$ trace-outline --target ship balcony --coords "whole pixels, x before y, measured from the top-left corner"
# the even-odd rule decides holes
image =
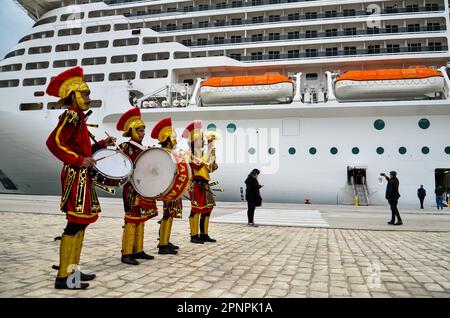
[[[448,52],[448,45],[439,45],[437,46],[400,47],[386,48],[373,48],[361,49],[355,48],[340,50],[331,50],[320,51],[313,49],[303,52],[263,54],[256,54],[243,56],[236,55],[228,56],[239,61],[246,62],[255,62],[281,60],[304,59],[315,59],[341,57],[349,58],[358,57],[363,57],[381,55],[385,56],[392,55],[430,53],[430,52],[437,53],[444,53]]]
[[[284,35],[279,35],[251,37],[245,37],[241,38],[237,37],[228,39],[224,38],[209,40],[204,40],[195,42],[189,41],[179,41],[179,43],[189,47],[195,47],[212,46],[216,47],[219,45],[235,45],[253,43],[269,42],[272,43],[275,41],[289,41],[322,39],[343,38],[350,37],[352,38],[370,35],[371,36],[413,34],[425,32],[428,34],[431,32],[437,32],[446,31],[447,29],[445,25],[441,25],[439,26],[424,26],[412,28],[408,27],[400,27],[394,30],[385,28],[376,29],[332,31],[333,32],[298,33],[300,32]]]
[[[185,6],[181,8],[152,9],[144,10],[144,8],[136,8],[135,12],[128,12],[123,15],[129,18],[133,18],[156,17],[186,14],[194,12],[217,11],[217,10],[236,9],[240,12],[246,7],[248,8],[261,6],[274,5],[281,5],[285,9],[285,4],[302,3],[309,3],[320,2],[316,0],[253,0],[248,2],[240,1],[233,1],[227,4],[220,3],[208,5],[209,4],[203,4],[196,6]],[[408,6],[402,7],[381,9],[379,14],[408,14],[422,12],[441,11],[445,11],[445,5],[430,4],[425,6]],[[300,19],[310,20],[311,19],[320,19],[335,18],[353,16],[367,16],[373,14],[373,11],[357,10],[352,10],[348,11],[336,12],[333,11],[320,13],[316,13],[300,15]]]

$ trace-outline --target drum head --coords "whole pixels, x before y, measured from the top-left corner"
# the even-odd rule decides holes
[[[145,151],[136,159],[135,167],[132,178],[131,178],[133,185],[137,192],[143,196],[152,198],[164,193],[173,183],[177,170],[177,166],[170,153],[160,148],[153,148]]]
[[[132,163],[130,159],[122,154],[111,149],[102,149],[93,154],[93,159],[96,160],[108,156],[107,158],[98,161],[95,166],[96,169],[106,176],[114,178],[121,178],[129,176],[132,172]]]

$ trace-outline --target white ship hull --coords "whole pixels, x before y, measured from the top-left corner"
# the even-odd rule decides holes
[[[114,129],[118,118],[133,105],[142,107],[143,118],[147,126],[145,145],[157,144],[148,137],[154,124],[162,118],[172,117],[179,136],[186,125],[194,119],[203,120],[204,128],[215,127],[223,137],[217,144],[219,170],[212,175],[212,180],[218,180],[225,193],[217,193],[217,200],[241,201],[245,177],[254,168],[261,169],[262,196],[265,202],[302,202],[306,199],[313,203],[354,204],[355,194],[347,172],[350,167],[365,170],[369,204],[385,204],[384,194],[386,183],[379,183],[379,173],[397,170],[400,181],[400,204],[417,204],[416,190],[422,183],[428,192],[427,203],[433,203],[438,169],[450,169],[450,116],[449,79],[444,69],[450,57],[448,46],[450,35],[448,0],[423,1],[419,4],[385,0],[375,0],[380,10],[374,10],[373,0],[296,1],[226,1],[222,3],[198,1],[95,1],[73,6],[66,5],[81,1],[17,0],[38,21],[30,33],[15,46],[0,63],[0,192],[31,194],[60,194],[60,163],[45,147],[46,138],[55,126],[62,111],[55,106],[56,99],[45,95],[45,90],[52,77],[75,65],[83,66],[97,107],[88,122],[100,125],[92,130],[98,140],[105,137],[105,131],[116,136],[122,135]],[[426,81],[365,83],[345,82],[334,85],[334,78],[350,70],[403,69],[418,65],[439,69],[443,77]],[[282,84],[259,90],[201,88],[201,82],[213,77],[258,76],[271,72],[287,77],[295,84]],[[371,11],[377,14],[376,20],[366,14]],[[187,149],[186,142],[180,140],[179,147]],[[369,27],[368,19],[378,25]]]

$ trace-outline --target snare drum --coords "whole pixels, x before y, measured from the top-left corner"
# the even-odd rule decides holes
[[[112,149],[101,149],[93,155],[93,160],[98,160],[95,166],[91,170],[91,176],[94,182],[103,185],[113,187],[119,187],[127,183],[133,171],[133,163],[128,157],[117,151]]]
[[[153,198],[165,201],[172,201],[181,198],[188,188],[192,178],[192,174],[190,166],[180,157],[169,151],[159,148],[150,148],[141,153],[135,161],[135,168],[131,178],[131,182],[136,191],[141,195],[148,198]]]

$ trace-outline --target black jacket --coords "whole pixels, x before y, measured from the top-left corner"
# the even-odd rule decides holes
[[[261,206],[262,202],[262,199],[260,194],[260,190],[261,186],[260,186],[258,181],[257,178],[253,177],[254,176],[249,175],[245,181],[246,187],[246,193],[245,197],[248,203],[255,206]]]
[[[435,194],[439,196],[442,196],[443,195],[445,191],[444,191],[443,187],[439,186],[435,189]]]
[[[420,188],[417,190],[417,194],[419,198],[424,198],[426,195],[426,190],[424,188]]]
[[[388,200],[398,200],[400,196],[399,191],[399,181],[396,177],[390,178],[386,176],[386,180],[388,181],[385,198]]]

